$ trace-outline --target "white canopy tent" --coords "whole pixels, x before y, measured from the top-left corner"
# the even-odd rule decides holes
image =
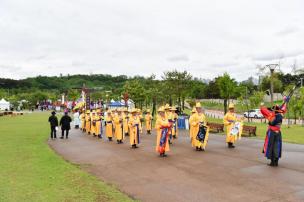
[[[0,110],[10,110],[10,103],[7,101],[3,99],[1,99],[0,102]]]

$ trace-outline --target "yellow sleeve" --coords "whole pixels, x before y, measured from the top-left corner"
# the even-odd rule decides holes
[[[226,113],[223,119],[223,122],[225,126],[230,125],[230,122],[228,120],[228,115],[230,114]]]
[[[191,123],[191,126],[197,126],[199,123],[198,118],[196,113],[195,115],[193,115]]]

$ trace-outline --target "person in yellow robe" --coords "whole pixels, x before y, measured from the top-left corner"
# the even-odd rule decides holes
[[[177,109],[175,107],[171,107],[170,110],[169,118],[169,122],[172,122],[172,128],[171,133],[173,138],[176,139],[178,136],[178,116],[176,112]]]
[[[194,114],[191,122],[191,126],[193,131],[192,136],[192,144],[193,148],[194,146],[196,147],[196,151],[205,151],[209,136],[209,128],[207,125],[207,120],[205,115],[204,115],[202,107],[200,103],[198,102],[195,107],[197,112],[197,113]]]
[[[129,136],[129,124],[128,126],[129,118],[129,113],[127,108],[124,109],[123,120],[123,126],[124,134],[125,136]]]
[[[193,131],[193,127],[191,127],[192,121],[193,121],[193,117],[196,112],[196,111],[195,107],[194,107],[191,112],[191,114],[189,120],[189,135],[192,143]]]
[[[90,110],[87,110],[86,112],[85,123],[86,123],[85,127],[85,131],[89,134],[90,134],[91,121]]]
[[[82,109],[80,117],[81,121],[81,129],[84,133],[85,129],[85,113]]]
[[[145,121],[146,125],[147,134],[151,134],[152,126],[152,122],[153,118],[150,112],[150,109],[147,109],[145,117]]]
[[[95,122],[96,120],[96,133],[99,139],[100,138],[101,140],[102,136],[102,120],[104,119],[101,112],[101,109],[98,109],[97,112]]]
[[[113,119],[113,120],[115,127],[115,136],[118,144],[122,144],[123,143],[122,141],[124,136],[123,131],[124,133],[123,128],[123,119],[121,111],[121,109],[118,109],[117,114]]]
[[[167,120],[170,113],[170,108],[171,108],[169,104],[166,104],[164,108],[165,110],[165,116]]]
[[[164,154],[169,151],[170,151],[169,140],[169,135],[171,128],[171,122],[170,124],[167,118],[166,120],[164,107],[160,107],[158,110],[158,117],[155,124],[155,127],[157,131],[156,146],[156,152],[158,152],[159,153],[161,157],[164,157],[168,155]]]
[[[225,115],[223,119],[223,122],[226,127],[226,142],[228,146],[228,148],[235,148],[235,144],[236,140],[241,138],[242,131],[243,125],[242,120],[239,120],[236,115],[235,112],[235,108],[233,103],[230,103],[228,107],[229,110]],[[236,133],[233,132],[236,131]]]
[[[107,116],[105,122],[106,126],[105,127],[106,135],[109,141],[112,141],[113,135],[113,121],[112,112],[109,110],[108,109]]]
[[[90,134],[95,135],[93,136],[97,136],[97,134],[96,131],[97,133],[96,121],[98,118],[96,115],[96,111],[92,111],[91,122]]]
[[[137,148],[137,145],[140,144],[140,133],[142,133],[142,129],[141,125],[140,118],[138,115],[138,110],[134,109],[131,112],[131,116],[129,121],[130,135],[130,143],[132,147],[133,148]]]

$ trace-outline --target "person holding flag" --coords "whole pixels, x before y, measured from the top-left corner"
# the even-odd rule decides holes
[[[165,157],[168,155],[164,154],[169,151],[170,151],[169,140],[169,136],[172,124],[173,123],[169,123],[168,119],[166,119],[164,107],[160,107],[158,110],[158,113],[159,115],[156,121],[155,127],[157,131],[156,146],[156,153],[157,151],[160,155],[160,157]]]
[[[204,115],[202,107],[200,103],[198,101],[195,106],[196,110],[197,113],[194,114],[191,121],[192,135],[192,146],[194,146],[196,147],[196,151],[205,151],[209,136],[209,128],[207,125],[207,120],[205,115]]]
[[[241,138],[243,127],[243,122],[237,118],[236,114],[235,113],[235,107],[233,103],[230,103],[228,107],[229,110],[225,115],[223,119],[223,122],[226,127],[226,143],[228,144],[228,148],[235,148],[235,143],[238,139],[242,139]]]
[[[132,147],[133,148],[137,148],[137,145],[140,144],[140,133],[142,133],[142,129],[141,125],[140,118],[138,115],[138,111],[137,109],[133,109],[131,112],[131,116],[129,121],[130,135],[130,144]]]
[[[151,134],[152,126],[152,122],[153,118],[150,112],[150,109],[147,109],[145,117],[146,126],[147,134]]]
[[[282,151],[282,140],[281,127],[283,120],[283,116],[287,111],[287,104],[291,98],[288,96],[284,97],[284,101],[282,105],[280,106],[276,105],[271,108],[269,108],[265,107],[263,103],[262,103],[260,108],[261,112],[265,118],[269,121],[268,124],[268,129],[266,135],[263,149],[263,153],[264,153],[266,158],[271,160],[270,164],[267,165],[271,166],[276,167],[278,166],[278,162],[281,157]]]

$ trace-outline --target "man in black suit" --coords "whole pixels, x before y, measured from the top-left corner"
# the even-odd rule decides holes
[[[51,131],[51,139],[53,139],[57,138],[56,135],[56,128],[58,125],[58,120],[56,116],[55,117],[56,112],[54,111],[50,114],[53,114],[49,117],[48,122],[50,123]]]
[[[68,139],[69,130],[71,129],[70,124],[72,120],[70,116],[69,116],[67,111],[65,111],[64,116],[61,118],[60,123],[61,128],[62,132],[61,140],[62,139],[64,139],[64,131],[66,131],[66,139]]]

